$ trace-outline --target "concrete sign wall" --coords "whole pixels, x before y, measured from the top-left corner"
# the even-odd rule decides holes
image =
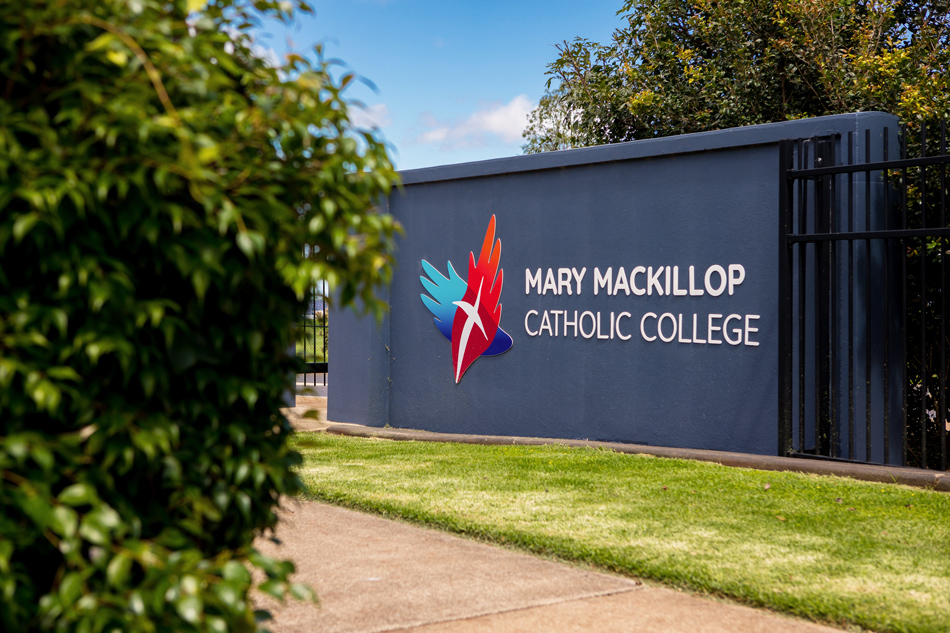
[[[388,208],[406,228],[397,255],[399,266],[390,290],[391,313],[380,329],[345,312],[334,313],[330,344],[334,373],[329,395],[330,420],[461,433],[579,438],[771,454],[777,447],[778,287],[778,140],[823,135],[855,136],[861,143],[868,128],[877,139],[886,125],[896,130],[897,120],[886,114],[862,113],[405,172],[403,191],[392,194]]]

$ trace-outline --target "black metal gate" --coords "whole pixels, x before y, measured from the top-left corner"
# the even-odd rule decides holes
[[[948,469],[948,336],[946,302],[946,260],[950,254],[946,208],[948,155],[945,123],[940,125],[939,132],[928,139],[926,126],[918,137],[885,128],[882,134],[861,133],[782,142],[780,150],[780,316],[779,455]]]
[[[302,386],[317,385],[318,379],[326,386],[328,367],[328,312],[326,298],[326,282],[319,282],[311,287],[305,313],[297,325],[296,335],[297,339],[296,346],[297,356],[307,364],[307,372],[298,378],[298,382],[302,380]]]

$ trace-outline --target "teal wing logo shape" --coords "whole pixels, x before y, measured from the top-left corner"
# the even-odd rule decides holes
[[[457,307],[454,302],[462,300],[467,289],[467,282],[459,276],[452,266],[451,262],[447,262],[449,277],[445,277],[433,266],[423,259],[422,264],[424,271],[428,277],[420,276],[420,280],[431,297],[424,294],[420,295],[422,300],[426,307],[434,316],[434,323],[442,334],[451,341],[453,324]]]
[[[423,302],[434,318],[434,322],[439,331],[450,341],[452,340],[452,330],[456,312],[458,308],[455,303],[463,300],[468,287],[467,281],[460,277],[450,262],[447,261],[448,277],[444,276],[433,266],[425,260],[421,260],[422,266],[426,276],[420,276],[421,283],[430,296],[424,294],[420,295]],[[481,355],[486,356],[493,356],[506,352],[512,347],[513,341],[510,335],[499,327],[491,344]]]

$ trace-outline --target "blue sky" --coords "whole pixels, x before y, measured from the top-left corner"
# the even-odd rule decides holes
[[[616,14],[622,0],[477,0],[311,0],[317,16],[300,16],[290,30],[271,23],[257,37],[259,44],[283,55],[291,47],[299,53],[311,51],[314,44],[323,43],[326,58],[341,58],[349,69],[375,83],[376,92],[357,84],[347,94],[368,106],[358,117],[361,123],[378,126],[384,139],[394,148],[393,155],[399,170],[519,155],[525,118],[544,91],[546,65],[556,58],[555,44],[581,36],[605,43],[622,21]]]

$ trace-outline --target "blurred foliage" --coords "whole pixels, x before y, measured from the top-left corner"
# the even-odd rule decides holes
[[[618,13],[626,23],[614,33],[610,43],[600,44],[579,38],[558,46],[559,56],[548,68],[547,90],[524,133],[525,154],[849,112],[877,110],[891,112],[911,124],[950,115],[950,1],[939,0],[626,0]]]
[[[312,12],[302,0],[33,0],[0,3],[0,553],[0,631],[252,631],[267,614],[255,613],[248,597],[253,566],[262,571],[262,590],[276,596],[311,597],[310,589],[287,582],[294,565],[261,557],[252,547],[253,539],[275,525],[279,496],[296,493],[301,485],[291,470],[300,459],[287,445],[289,426],[278,410],[300,362],[293,358],[294,328],[314,279],[330,281],[342,303],[356,301],[378,315],[385,306],[372,292],[391,278],[394,219],[373,209],[397,178],[381,140],[351,124],[344,89],[354,76],[333,80],[317,49],[314,62],[292,54],[280,68],[271,65],[249,35],[261,19],[292,20],[294,12]]]

